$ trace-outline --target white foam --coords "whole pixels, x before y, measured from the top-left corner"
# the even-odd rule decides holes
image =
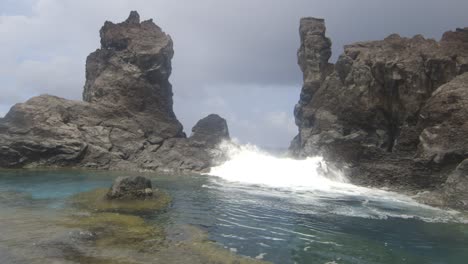
[[[302,213],[321,213],[325,212],[342,215],[379,219],[385,219],[389,217],[410,218],[418,219],[430,222],[467,221],[458,218],[459,214],[455,211],[447,211],[420,204],[410,197],[405,195],[373,188],[362,187],[351,184],[342,172],[330,169],[322,157],[312,157],[301,160],[275,156],[264,151],[253,145],[240,145],[225,142],[220,145],[220,149],[228,156],[228,160],[222,164],[212,168],[208,174],[219,178],[230,183],[228,186],[220,185],[225,188],[232,188],[257,194],[284,195],[296,204],[314,205],[311,211],[306,207]],[[350,206],[333,202],[339,200],[349,200],[349,199],[361,201],[361,206]],[[264,186],[266,188],[251,188],[242,186]],[[284,191],[272,191],[272,187],[275,190],[279,189]],[[397,212],[391,210],[397,208]]]
[[[267,153],[252,145],[243,145],[241,146],[227,143],[223,143],[221,147],[228,156],[230,160],[219,166],[211,168],[210,175],[217,176],[228,181],[270,186],[271,187],[289,187],[302,188],[304,187],[328,191],[336,187],[341,186],[348,181],[341,172],[336,172],[329,170],[326,164],[321,157],[313,157],[302,160],[298,160],[290,158],[279,158]]]

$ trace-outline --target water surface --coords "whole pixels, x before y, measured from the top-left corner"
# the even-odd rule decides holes
[[[167,230],[181,230],[187,226],[193,226],[207,232],[209,239],[229,251],[242,255],[275,263],[465,263],[468,258],[468,226],[462,223],[464,218],[455,212],[448,212],[417,204],[408,198],[394,197],[385,192],[362,190],[333,192],[303,188],[282,188],[256,184],[227,181],[216,177],[199,175],[185,176],[163,175],[150,175],[154,185],[167,191],[173,198],[171,207],[166,211],[141,216],[150,225],[161,226]],[[93,263],[91,258],[87,259],[82,256],[101,254],[84,247],[77,249],[68,246],[73,229],[55,223],[69,218],[76,210],[66,200],[74,194],[108,186],[120,173],[75,171],[0,171],[0,263],[39,263],[52,260],[56,263]],[[150,255],[140,256],[138,252],[133,252],[132,263],[153,263]],[[111,259],[119,254],[104,253],[112,263],[120,263]],[[183,236],[182,231],[175,234]]]

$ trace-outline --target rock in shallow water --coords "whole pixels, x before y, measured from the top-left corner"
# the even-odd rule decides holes
[[[139,176],[132,176],[128,177],[118,177],[114,182],[111,188],[107,194],[107,198],[113,200],[117,199],[128,200],[132,200],[149,199],[153,197],[153,192],[151,180],[145,177]]]
[[[99,188],[91,191],[77,194],[70,198],[70,204],[73,206],[83,210],[94,212],[102,212],[125,213],[134,214],[147,213],[151,214],[163,211],[167,209],[171,202],[171,198],[168,193],[162,190],[151,190],[148,188],[142,189],[136,188],[130,191],[126,190],[118,189],[117,193],[121,193],[119,195],[113,196],[112,189]],[[116,198],[109,198],[109,196],[114,197]]]

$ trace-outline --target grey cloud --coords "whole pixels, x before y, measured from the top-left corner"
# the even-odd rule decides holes
[[[15,78],[17,81],[17,87],[23,87],[27,88],[36,86],[41,93],[46,93],[62,97],[76,98],[80,98],[84,81],[85,75],[83,71],[83,65],[78,61],[73,60],[68,57],[58,57],[44,62],[42,61],[23,61],[18,67]],[[31,91],[32,94],[38,91]],[[44,78],[45,75],[49,78]]]
[[[214,112],[219,114],[226,118],[232,135],[245,143],[253,143],[269,147],[287,146],[292,138],[297,132],[294,121],[291,109],[297,100],[297,95],[300,91],[300,87],[250,85],[234,84],[227,84],[223,85],[205,86],[185,98],[176,97],[175,102],[177,113],[186,113],[182,115],[178,114],[179,117],[184,124],[193,124],[198,119],[203,116]],[[194,98],[201,98],[195,101]]]

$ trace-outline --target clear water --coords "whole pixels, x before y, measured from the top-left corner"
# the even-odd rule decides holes
[[[205,230],[212,241],[237,254],[277,263],[468,263],[468,225],[464,224],[466,218],[461,214],[420,205],[405,197],[382,191],[358,188],[354,189],[345,186],[329,188],[298,188],[289,186],[285,188],[264,184],[234,182],[206,175],[181,176],[165,175],[149,175],[155,186],[167,190],[173,199],[171,208],[165,212],[143,216],[148,223],[171,228],[190,224]],[[58,227],[54,224],[57,219],[62,219],[73,210],[66,202],[71,195],[101,187],[108,187],[120,173],[75,171],[0,171],[0,263],[32,263],[39,259],[38,263],[76,263],[67,258],[68,251],[59,242],[68,231],[66,227]],[[47,250],[34,248],[39,243],[49,243]],[[143,260],[131,263],[171,263],[171,261],[162,262]],[[48,261],[52,257],[55,262]]]

